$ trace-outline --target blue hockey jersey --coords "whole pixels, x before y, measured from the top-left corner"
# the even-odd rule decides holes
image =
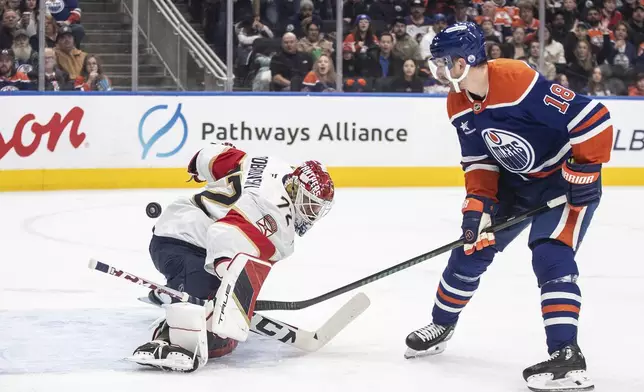
[[[464,170],[467,193],[496,199],[500,174],[503,174],[504,183],[513,189],[551,175],[561,175],[560,169],[565,160],[572,156],[577,163],[606,163],[610,158],[613,136],[613,131],[609,111],[599,102],[577,94],[562,86],[549,82],[522,61],[505,59],[488,61],[489,90],[483,101],[477,101],[466,91],[458,93],[453,92],[448,95],[447,106],[450,121],[457,129],[462,154],[461,163]]]

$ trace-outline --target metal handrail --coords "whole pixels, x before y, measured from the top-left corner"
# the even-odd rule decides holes
[[[205,50],[212,58],[220,69],[223,70],[223,74],[226,75],[226,64],[219,58],[208,44],[204,42],[200,35],[195,31],[191,24],[187,22],[183,16],[178,10],[174,4],[171,0],[165,0],[173,10],[180,18],[184,23],[184,25],[191,34],[199,40],[204,43],[203,47]]]
[[[185,19],[182,15],[170,0],[153,0],[153,2],[167,20],[171,22],[177,33],[181,36],[184,41],[192,50],[194,54],[201,62],[207,70],[210,73],[217,79],[224,82],[227,80],[226,73],[226,67],[210,47]]]
[[[171,68],[163,58],[160,52],[152,42],[150,38],[146,33],[144,28],[140,25],[138,25],[138,32],[143,35],[147,42],[149,46],[163,64],[166,71],[177,85],[180,90],[185,91],[185,88],[181,82],[177,75],[175,75]],[[133,18],[133,13],[126,1],[122,0],[120,2],[122,9],[125,10],[129,17]]]

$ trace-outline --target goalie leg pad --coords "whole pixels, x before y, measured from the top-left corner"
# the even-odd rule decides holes
[[[209,305],[213,302],[209,302],[204,306],[200,306],[189,303],[176,303],[162,306],[166,309],[166,319],[169,329],[169,339],[171,344],[181,347],[193,353],[198,358],[199,366],[206,365],[208,358],[208,348],[206,320],[206,314],[212,311]]]
[[[270,263],[246,254],[239,253],[229,263],[226,269],[221,272],[222,282],[217,292],[211,324],[209,329],[220,337],[243,341],[247,339],[257,296],[272,266]],[[223,266],[218,266],[216,270],[221,271]]]

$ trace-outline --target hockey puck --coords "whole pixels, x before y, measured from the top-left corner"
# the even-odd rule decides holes
[[[162,209],[159,203],[154,202],[150,202],[146,207],[146,213],[148,217],[152,218],[156,218],[160,216],[161,214]]]

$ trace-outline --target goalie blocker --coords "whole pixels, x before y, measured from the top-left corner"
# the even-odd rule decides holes
[[[222,259],[215,264],[215,272],[222,282],[214,299],[206,301],[205,307],[184,302],[163,304],[166,314],[165,320],[158,325],[151,341],[137,348],[129,359],[143,365],[150,365],[164,369],[190,372],[207,363],[213,342],[230,340],[230,352],[238,342],[247,341],[257,296],[272,266],[269,262],[264,261],[247,254],[239,253],[232,259]]]

